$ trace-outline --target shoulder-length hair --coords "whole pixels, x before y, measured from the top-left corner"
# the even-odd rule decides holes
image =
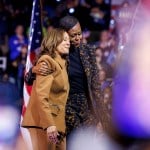
[[[38,58],[45,54],[49,55],[53,58],[54,58],[56,54],[55,52],[57,47],[63,40],[65,31],[62,29],[60,29],[56,28],[58,29],[53,29],[49,31],[45,37],[44,37],[42,42],[41,44],[39,56]]]

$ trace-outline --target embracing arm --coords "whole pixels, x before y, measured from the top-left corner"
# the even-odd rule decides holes
[[[24,81],[27,83],[25,84],[32,85],[34,80],[35,80],[36,76],[36,74],[32,72],[32,68],[34,67],[30,68],[28,72],[26,73],[24,77]]]
[[[48,75],[51,71],[48,67],[46,63],[44,61],[39,63],[35,66],[31,67],[27,73],[26,72],[24,79],[25,81],[28,85],[32,85],[34,80],[35,80],[36,76],[36,74],[39,75],[44,75],[42,76]]]

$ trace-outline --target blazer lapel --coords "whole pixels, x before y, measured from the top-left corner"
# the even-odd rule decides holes
[[[54,57],[55,60],[59,65],[62,70],[65,66],[66,68],[66,60],[61,58],[62,57],[57,54],[55,58]]]
[[[92,111],[95,115],[96,113],[95,111],[96,109],[95,105],[96,106],[94,99],[93,101],[92,84],[91,86],[92,82],[92,65],[90,59],[90,57],[88,53],[88,47],[86,47],[83,45],[81,45],[80,50],[80,56],[83,67],[84,68],[87,79],[88,89],[89,100],[88,103],[91,108]]]
[[[80,56],[81,62],[83,66],[83,68],[87,77],[88,81],[90,78],[90,76],[91,72],[90,74],[91,69],[90,60],[88,59],[90,59],[86,49],[83,44],[82,46],[81,44],[80,49]]]

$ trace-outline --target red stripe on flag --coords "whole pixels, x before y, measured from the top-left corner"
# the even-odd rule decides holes
[[[28,94],[31,95],[32,86],[25,84],[25,88],[26,88]]]
[[[22,112],[22,116],[24,116],[26,109],[25,103],[24,105],[23,103]]]
[[[30,52],[30,60],[33,65],[35,63],[36,55],[35,51],[31,51],[33,52]]]

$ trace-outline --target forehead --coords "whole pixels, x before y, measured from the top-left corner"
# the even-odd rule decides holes
[[[102,36],[106,36],[110,34],[109,33],[108,31],[102,31],[101,34]]]
[[[69,37],[68,33],[66,32],[64,32],[63,36],[65,37]]]
[[[79,32],[81,32],[81,27],[79,23],[77,23],[74,27],[69,30],[68,31],[69,36],[71,34],[75,34]]]
[[[102,52],[102,50],[100,49],[96,49],[95,53],[97,54],[101,54]]]

